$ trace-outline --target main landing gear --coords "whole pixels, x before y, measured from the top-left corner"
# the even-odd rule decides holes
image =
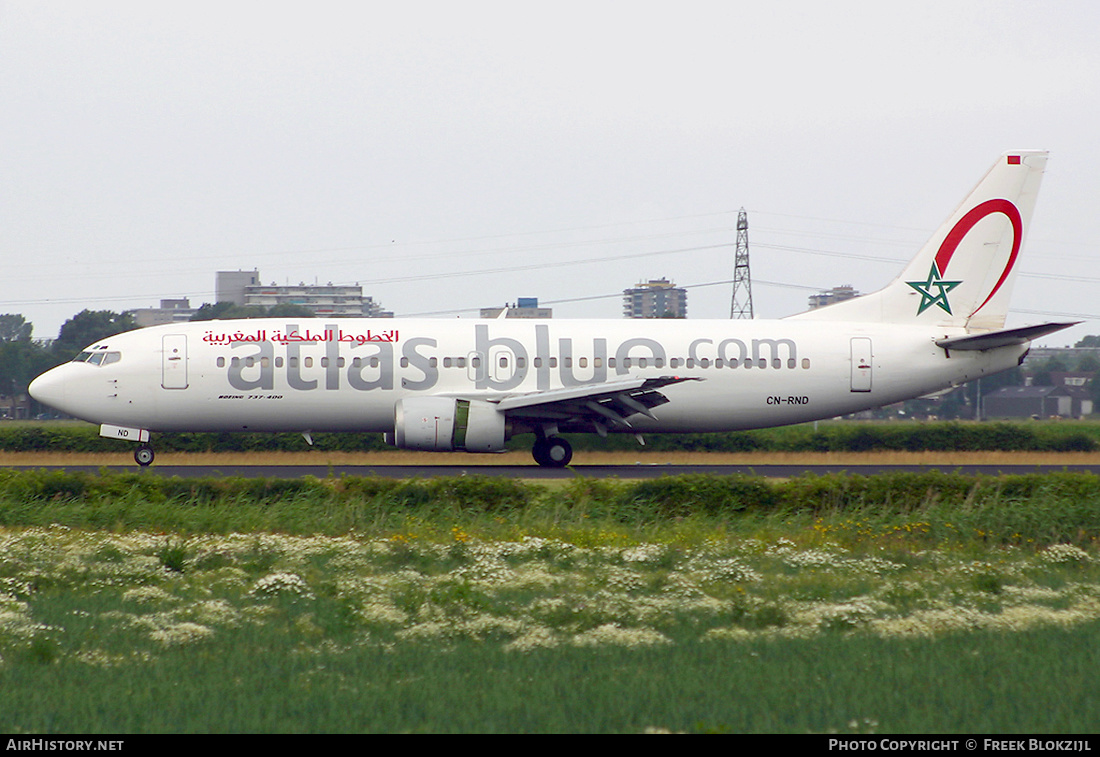
[[[540,466],[545,467],[561,468],[566,466],[570,463],[572,456],[572,449],[570,444],[563,438],[556,436],[544,436],[540,435],[533,446],[532,453],[535,460]]]
[[[136,463],[143,468],[147,467],[153,462],[155,455],[153,448],[148,442],[140,444],[135,450],[134,457]]]

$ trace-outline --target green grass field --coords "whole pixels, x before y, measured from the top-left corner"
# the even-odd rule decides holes
[[[833,477],[785,482],[687,477],[648,482],[573,482],[557,488],[480,479],[401,483],[365,480],[283,482],[175,481],[120,474],[88,476],[0,473],[0,733],[451,732],[1090,733],[1100,717],[1096,653],[1100,646],[1100,484],[1088,475],[979,480],[953,476]]]

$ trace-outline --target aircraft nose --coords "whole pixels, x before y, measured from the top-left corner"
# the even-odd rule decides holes
[[[60,369],[65,366],[60,366],[44,373],[33,380],[27,389],[29,393],[36,401],[62,411],[65,403],[65,382]]]

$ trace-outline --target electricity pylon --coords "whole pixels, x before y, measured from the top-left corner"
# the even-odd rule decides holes
[[[754,318],[752,301],[748,243],[748,228],[747,215],[745,209],[741,208],[738,215],[734,275],[730,319],[750,319]]]

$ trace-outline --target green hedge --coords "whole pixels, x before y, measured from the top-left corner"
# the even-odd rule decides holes
[[[658,450],[692,450],[734,452],[755,451],[816,452],[925,451],[1092,451],[1100,449],[1100,424],[1043,422],[1038,423],[882,422],[833,422],[762,430],[722,434],[650,435],[646,437],[647,447]],[[633,439],[619,438],[617,447],[636,445]],[[579,449],[589,448],[582,438],[574,446]]]
[[[778,515],[885,523],[923,522],[943,537],[984,533],[1009,543],[1070,541],[1090,544],[1100,537],[1100,476],[1072,472],[995,477],[929,472],[903,472],[870,476],[851,475],[803,476],[780,481],[751,476],[684,475],[637,481],[576,478],[554,487],[508,478],[476,476],[402,480],[376,477],[302,478],[168,478],[142,473],[0,469],[0,526],[63,526],[83,528],[178,530],[190,533],[271,530],[299,533],[369,533],[387,518],[456,523],[471,515],[487,514],[501,522],[540,512],[555,520],[635,524],[670,523],[693,516],[722,519]]]
[[[992,501],[1015,502],[1050,496],[1071,501],[1100,503],[1100,475],[1071,472],[993,476],[975,476],[937,471],[895,472],[867,476],[847,473],[803,476],[782,480],[739,474],[724,476],[690,474],[635,480],[575,478],[551,491],[542,485],[510,478],[481,475],[419,479],[343,476],[336,478],[161,477],[143,472],[85,471],[41,468],[36,470],[0,469],[0,500],[65,502],[134,499],[156,503],[262,505],[307,498],[311,504],[385,501],[412,508],[430,504],[447,504],[463,510],[512,510],[545,501],[547,496],[570,507],[610,506],[628,509],[639,507],[666,515],[793,511],[828,512],[838,507],[857,508],[871,505],[895,512],[919,510],[934,502],[951,507],[981,507]]]
[[[1071,422],[973,423],[947,422],[832,422],[753,431],[715,434],[648,434],[645,447],[639,447],[632,435],[613,435],[603,440],[595,434],[568,436],[576,450],[693,451],[735,452],[757,451],[790,452],[942,451],[1094,451],[1100,449],[1100,424]],[[96,426],[67,423],[12,423],[0,423],[0,451],[108,452],[129,449],[131,443],[100,437]],[[155,435],[154,444],[159,452],[305,451],[311,448],[300,434],[232,433],[166,433]],[[314,436],[314,448],[329,451],[370,451],[390,449],[378,433],[319,433]],[[526,434],[509,443],[514,449],[528,449],[533,438]]]
[[[96,426],[81,424],[47,423],[0,423],[0,451],[17,452],[117,452],[132,449],[133,443],[100,436]],[[300,433],[221,433],[170,433],[154,434],[153,442],[157,452],[206,452],[305,451],[312,449]],[[383,443],[381,434],[343,433],[314,435],[314,448],[331,451],[358,451],[392,449]]]

